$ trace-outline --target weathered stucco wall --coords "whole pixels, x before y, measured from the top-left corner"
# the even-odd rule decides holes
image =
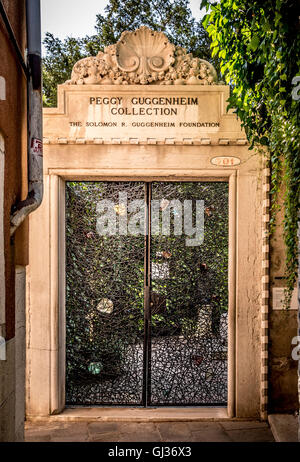
[[[297,335],[297,309],[281,310],[274,310],[275,301],[272,295],[273,288],[280,288],[284,287],[285,257],[285,248],[283,240],[283,209],[278,213],[277,220],[277,226],[270,242],[270,250],[271,260],[270,269],[271,295],[269,325],[270,330],[269,347],[269,413],[294,412],[298,409],[297,376],[297,361],[293,360],[291,355],[293,346],[291,343],[293,337]],[[295,303],[293,303],[291,308],[295,308]]]
[[[26,224],[18,231],[13,239],[10,238],[10,216],[12,206],[18,201],[26,197],[27,191],[27,118],[26,114],[27,100],[27,89],[26,80],[14,49],[2,19],[0,17],[0,74],[1,78],[0,117],[0,132],[3,139],[1,144],[4,148],[5,166],[4,170],[4,209],[0,216],[3,227],[3,235],[0,239],[4,238],[5,278],[5,291],[0,284],[2,305],[5,304],[5,312],[0,317],[2,323],[1,334],[6,340],[6,360],[0,362],[0,441],[13,441],[22,439],[24,420],[24,409],[21,413],[18,402],[24,395],[24,381],[19,381],[21,371],[25,370],[25,362],[24,353],[25,347],[24,336],[16,326],[20,315],[24,316],[25,305],[19,302],[25,297],[25,284],[15,284],[16,272],[16,264],[27,265],[28,235],[26,231]],[[22,54],[25,56],[26,34],[25,0],[3,0],[3,4],[10,22]],[[15,293],[17,293],[20,301],[16,304]],[[0,188],[3,188],[2,178],[0,177],[1,183]],[[16,319],[16,308],[19,312]],[[16,391],[19,395],[16,401]]]

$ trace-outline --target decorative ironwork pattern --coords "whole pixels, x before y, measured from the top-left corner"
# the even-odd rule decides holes
[[[141,404],[142,396],[143,362],[143,298],[144,276],[144,236],[100,235],[97,231],[97,204],[104,199],[108,199],[119,205],[119,193],[127,193],[128,200],[144,199],[144,184],[136,182],[73,182],[66,184],[66,374],[66,404]],[[116,205],[116,216],[124,212],[122,208]]]
[[[156,294],[152,300],[151,379],[151,395],[150,404],[155,405],[208,405],[225,404],[227,400],[227,322],[228,298],[228,183],[189,183],[152,183],[152,199],[160,201],[161,209],[171,212],[171,236],[165,236],[161,233],[151,237],[152,292]],[[204,200],[204,239],[202,244],[197,246],[186,246],[186,235],[176,235],[176,215],[180,214],[180,208],[171,207],[174,198],[183,204],[185,200],[191,200],[194,206],[196,200]],[[195,206],[192,213],[195,227]]]
[[[141,182],[69,182],[66,186],[66,323],[67,327],[66,356],[66,404],[173,405],[208,405],[225,404],[227,400],[227,311],[228,290],[227,286],[228,254],[228,183],[196,182],[153,183],[147,186]],[[151,198],[159,204],[159,217],[156,223],[152,212],[149,236],[123,234],[118,227],[123,218],[127,223],[136,216],[137,208],[126,205],[140,199],[140,204],[148,203],[148,211],[153,210],[150,205]],[[185,228],[184,207],[180,210],[185,201],[191,201],[194,207],[192,211],[193,227],[196,222],[195,200],[204,200],[204,239],[201,245],[187,246]],[[104,199],[113,201],[118,224],[115,235],[100,235],[98,225],[99,212],[98,203]],[[138,216],[144,227],[150,217],[143,208]],[[170,226],[168,235],[162,231],[167,222]],[[179,208],[171,208],[173,199],[178,201]],[[120,199],[119,193],[127,195],[127,203]],[[179,233],[180,218],[183,233]]]

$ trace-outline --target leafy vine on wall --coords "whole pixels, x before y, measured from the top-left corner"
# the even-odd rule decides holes
[[[250,149],[256,148],[267,153],[271,169],[271,233],[275,225],[276,213],[280,207],[278,193],[282,188],[284,192],[284,219],[283,226],[286,251],[286,307],[289,303],[297,276],[297,263],[298,243],[297,234],[300,186],[300,87],[298,92],[294,85],[300,75],[300,3],[296,0],[270,0],[249,2],[248,0],[222,0],[217,3],[205,0],[200,5],[208,11],[202,23],[211,37],[212,57],[219,57],[222,77],[232,88],[228,108],[235,108],[245,130],[250,144]]]

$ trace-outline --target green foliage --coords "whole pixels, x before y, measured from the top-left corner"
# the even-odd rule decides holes
[[[47,51],[46,55],[43,59],[43,102],[45,107],[55,107],[57,102],[57,85],[63,83],[70,78],[71,72],[74,65],[77,61],[91,54],[93,43],[91,43],[90,38],[78,39],[69,37],[63,41],[54,37],[52,33],[47,33],[44,42]]]
[[[62,41],[48,32],[44,41],[46,55],[43,60],[43,91],[47,106],[56,106],[57,84],[63,83],[70,78],[73,66],[78,60],[87,56],[94,56],[101,50],[103,51],[106,46],[116,43],[120,37],[122,32],[126,30],[134,30],[144,25],[156,30],[164,32],[172,43],[184,47],[195,56],[211,61],[218,69],[218,58],[211,60],[210,41],[208,34],[203,27],[201,21],[197,21],[193,17],[188,5],[188,0],[154,0],[150,2],[146,0],[110,0],[105,10],[105,15],[98,14],[96,18],[96,35],[80,38],[68,38]]]
[[[285,192],[284,205],[285,210],[284,227],[284,235],[286,247],[286,277],[288,290],[287,305],[297,277],[297,211],[299,207],[300,185],[300,158],[299,151],[300,129],[300,102],[292,98],[292,78],[300,73],[300,5],[298,0],[262,0],[250,2],[246,0],[222,0],[218,3],[204,0],[200,7],[206,7],[209,12],[202,22],[212,40],[212,55],[221,58],[220,67],[223,78],[233,87],[229,102],[229,108],[235,108],[237,114],[241,120],[252,148],[257,147],[267,155],[271,165],[272,230],[274,226],[276,211],[278,207],[278,192],[282,186]]]
[[[228,310],[228,183],[191,183],[187,182],[175,184],[153,183],[151,197],[155,200],[163,198],[169,200],[178,200],[182,203],[193,198],[204,201],[205,211],[204,242],[198,246],[186,246],[186,235],[178,236],[173,232],[176,213],[171,217],[171,233],[169,237],[162,234],[151,236],[151,256],[154,264],[162,264],[167,261],[169,272],[169,277],[165,279],[153,277],[152,281],[151,290],[166,299],[166,309],[163,315],[161,324],[153,325],[152,336],[161,335],[162,330],[173,332],[176,327],[181,329],[186,321],[189,328],[199,329],[198,318],[199,308],[208,305],[213,308],[213,321],[214,327],[219,323],[221,314]],[[159,255],[166,249],[172,257],[166,260]],[[193,210],[193,222],[197,221]]]
[[[93,382],[95,375],[99,375],[99,380],[121,374],[127,358],[126,353],[128,348],[144,340],[144,302],[145,236],[141,234],[134,235],[130,234],[102,235],[97,232],[97,220],[99,215],[97,204],[104,199],[108,199],[119,205],[119,192],[127,193],[129,203],[139,198],[143,205],[145,197],[144,183],[140,182],[66,182],[66,297],[67,373],[76,383],[88,375]],[[187,182],[165,183],[153,182],[151,197],[158,202],[176,200],[183,204],[185,200],[204,200],[204,239],[200,246],[186,246],[186,234],[178,235],[174,233],[175,211],[171,212],[170,235],[162,234],[163,212],[159,214],[159,233],[151,235],[150,258],[152,271],[151,291],[157,298],[151,318],[151,337],[184,335],[186,339],[211,325],[214,334],[219,335],[222,314],[228,311],[228,182]],[[98,305],[105,300],[110,300],[114,308],[110,314],[101,312]],[[130,211],[126,223],[139,216],[139,211]],[[197,223],[195,206],[193,212],[193,223]],[[161,268],[165,265],[169,268],[166,272]],[[207,307],[212,309],[211,315]]]

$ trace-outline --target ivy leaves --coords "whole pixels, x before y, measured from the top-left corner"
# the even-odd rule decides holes
[[[208,11],[202,23],[211,37],[212,55],[220,58],[220,68],[222,77],[232,88],[228,107],[235,109],[245,129],[251,148],[263,146],[269,155],[272,170],[271,187],[273,222],[278,205],[277,197],[282,185],[285,192],[284,205],[285,211],[284,226],[284,235],[286,247],[286,278],[289,297],[293,289],[297,275],[297,212],[299,208],[300,186],[300,104],[292,96],[292,82],[296,75],[300,75],[300,6],[298,0],[270,0],[249,2],[245,0],[222,0],[218,3],[205,0],[200,5]]]
[[[260,43],[260,40],[258,36],[256,35],[254,35],[251,40],[249,46],[249,47],[252,51],[256,51]]]

